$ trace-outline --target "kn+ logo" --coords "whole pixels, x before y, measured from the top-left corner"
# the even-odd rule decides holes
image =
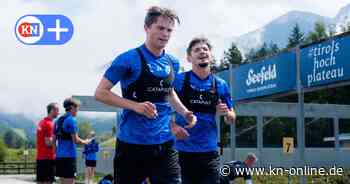
[[[25,15],[20,18],[17,22],[15,28],[15,34],[18,40],[24,44],[31,45],[60,45],[64,44],[70,40],[73,34],[73,25],[71,21],[65,16],[61,15]]]

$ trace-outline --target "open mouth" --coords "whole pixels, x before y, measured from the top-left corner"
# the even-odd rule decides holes
[[[160,39],[162,38],[158,39],[162,42],[167,42],[169,40],[167,39]]]
[[[209,67],[209,62],[202,62],[204,63],[199,63],[198,65],[203,68],[207,67],[208,65]]]
[[[209,56],[205,55],[201,55],[203,56],[199,56],[198,59],[201,60],[205,60],[209,58]]]

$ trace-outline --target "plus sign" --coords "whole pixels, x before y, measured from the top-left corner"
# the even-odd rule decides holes
[[[48,28],[48,32],[55,32],[56,34],[56,41],[60,40],[60,33],[63,32],[68,32],[68,28],[61,28],[60,25],[60,20],[58,19],[56,19],[56,27],[54,28]]]

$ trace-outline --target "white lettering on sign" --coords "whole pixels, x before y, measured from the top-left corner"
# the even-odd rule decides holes
[[[253,85],[257,83],[258,84],[262,85],[267,81],[273,80],[277,78],[276,65],[277,64],[272,64],[274,65],[268,65],[266,68],[265,66],[261,67],[260,71],[256,73],[255,72],[253,69],[249,69],[248,73],[248,77],[246,81],[247,86]]]
[[[312,73],[308,73],[307,78],[307,85],[310,86],[314,83],[324,81],[340,78],[344,76],[344,68],[342,67],[335,68],[336,62],[336,56],[335,54],[341,50],[340,43],[333,40],[330,44],[326,45],[322,45],[320,44],[315,47],[311,48],[309,51],[308,56],[313,59],[313,68]]]

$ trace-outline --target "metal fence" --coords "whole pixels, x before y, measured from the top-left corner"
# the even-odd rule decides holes
[[[36,163],[34,162],[0,162],[0,175],[11,174],[35,174],[36,168]]]

